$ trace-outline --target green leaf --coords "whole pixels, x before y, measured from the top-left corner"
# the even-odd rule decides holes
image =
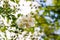
[[[3,13],[3,9],[4,8],[0,7],[0,14]]]
[[[10,1],[14,2],[18,4],[19,2],[19,0],[12,0]]]
[[[34,27],[29,27],[31,28],[26,28],[26,31],[33,33],[34,33]]]
[[[4,32],[7,30],[6,26],[2,27],[0,29],[3,33]]]
[[[36,10],[37,14],[39,11],[40,10]]]
[[[32,1],[30,0],[25,0],[28,1]]]
[[[32,5],[33,4],[30,4],[30,8]]]
[[[16,15],[19,17],[23,15],[21,14]]]
[[[48,26],[47,25],[44,29],[44,33],[48,36],[55,31],[53,30],[55,29],[53,29]],[[48,32],[48,30],[49,30],[49,31]]]

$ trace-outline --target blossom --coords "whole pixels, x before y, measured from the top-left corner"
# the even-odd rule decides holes
[[[23,26],[24,27],[28,27],[26,28],[31,27],[35,26],[35,22],[34,24],[35,19],[29,14],[27,15],[25,15],[19,18],[18,21],[17,25],[21,27]]]

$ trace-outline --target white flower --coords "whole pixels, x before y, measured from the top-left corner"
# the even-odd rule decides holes
[[[25,15],[21,17],[20,16],[20,20],[19,18],[18,21],[17,25],[21,27],[23,26],[24,27],[32,27],[36,24],[34,24],[35,19],[30,16],[32,15]]]
[[[4,26],[4,22],[2,18],[1,17],[0,15],[0,26]]]

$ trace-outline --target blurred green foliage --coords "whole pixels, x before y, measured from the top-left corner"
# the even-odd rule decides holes
[[[19,0],[12,0],[10,1],[14,2],[18,4],[19,2]]]
[[[35,27],[25,28],[27,29],[21,28],[19,28],[16,23],[16,20],[21,16],[23,15],[21,14],[16,15],[19,17],[17,17],[14,15],[12,14],[15,14],[16,10],[17,10],[15,6],[14,5],[14,9],[11,9],[10,7],[10,3],[9,5],[8,1],[4,1],[3,7],[0,7],[0,14],[4,19],[6,17],[7,18],[7,22],[9,22],[9,20],[12,20],[11,25],[9,26],[13,27],[17,27],[15,28],[21,30],[21,32],[26,31],[34,33],[34,28],[37,27],[41,27],[42,29],[41,28],[42,31],[40,32],[44,32],[46,36],[45,35],[44,40],[51,40],[49,39],[53,40],[52,39],[56,40],[60,40],[60,35],[56,34],[54,34],[54,31],[60,29],[60,23],[57,21],[60,20],[60,0],[52,0],[53,2],[53,6],[39,7],[41,6],[37,7],[41,10],[45,10],[44,11],[42,15],[39,15],[39,11],[37,10],[36,9],[36,14],[35,14],[31,12],[31,14],[35,20]],[[7,26],[3,26],[5,27],[0,27],[0,31],[5,32],[7,30]],[[50,19],[50,22],[48,19],[49,23],[48,24],[46,17],[45,19],[46,16],[49,17],[55,21],[53,23]],[[18,4],[19,2],[19,0],[9,0]],[[50,11],[51,13],[51,10],[54,14],[55,15],[51,15]],[[13,31],[16,33],[18,33],[18,31]],[[25,0],[28,1],[32,1],[30,0]],[[57,17],[54,16],[57,14]],[[32,6],[32,4],[29,5]],[[46,1],[47,0],[45,0],[45,1]],[[47,16],[47,14],[48,14],[48,15]]]

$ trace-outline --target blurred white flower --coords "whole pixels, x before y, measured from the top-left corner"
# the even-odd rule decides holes
[[[40,30],[40,27],[36,27],[35,30],[37,32],[41,31]]]
[[[1,16],[0,17],[0,26],[4,26],[4,22]]]
[[[6,34],[0,31],[0,40],[4,40],[5,39],[2,39],[6,37],[4,35]]]
[[[35,26],[35,22],[34,24],[35,19],[30,16],[32,15],[25,15],[19,18],[21,19],[18,19],[17,24],[19,27],[23,27],[21,26],[26,27],[28,27],[26,28],[31,27]]]
[[[8,39],[11,39],[11,36],[9,31],[7,29],[6,31],[6,35]]]

